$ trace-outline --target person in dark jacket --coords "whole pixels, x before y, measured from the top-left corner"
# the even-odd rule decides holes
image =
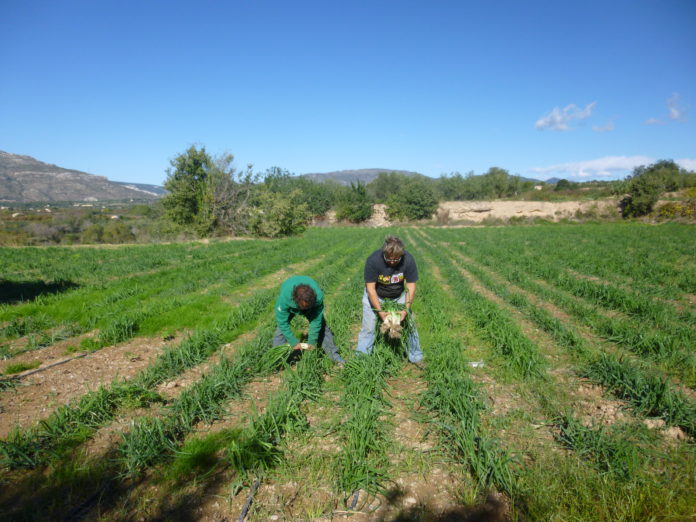
[[[341,357],[334,342],[333,335],[325,320],[324,315],[323,293],[317,283],[311,278],[307,276],[293,276],[286,280],[280,287],[280,293],[275,305],[275,316],[277,326],[273,342],[273,347],[288,343],[297,351],[304,348],[290,328],[290,323],[295,315],[303,315],[309,322],[309,329],[307,343],[309,349],[321,345],[324,351],[332,361],[338,364],[346,363]]]

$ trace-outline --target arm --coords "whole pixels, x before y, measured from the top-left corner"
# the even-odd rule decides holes
[[[319,336],[321,329],[323,317],[324,307],[323,302],[310,311],[312,312],[306,316],[309,321],[308,340],[308,344],[315,346],[317,345]]]
[[[275,311],[276,322],[278,327],[283,335],[290,345],[297,348],[299,341],[293,334],[290,327],[289,320],[289,312],[283,307],[276,304]]]
[[[381,309],[381,305],[376,291],[376,282],[366,282],[366,289],[369,301],[373,309],[379,316],[380,320],[384,321],[387,314]]]
[[[401,321],[403,321],[411,310],[411,308],[416,292],[416,282],[407,282],[406,285],[407,292],[406,295],[406,309],[401,312]]]

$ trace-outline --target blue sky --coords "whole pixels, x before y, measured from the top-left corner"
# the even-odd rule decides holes
[[[625,176],[634,166],[671,158],[696,171],[696,2],[689,0],[638,1],[481,1],[226,1],[122,0],[58,1],[3,0],[0,21],[0,150],[122,181],[162,184],[171,159],[194,143],[214,154],[231,152],[239,169],[251,163],[258,172],[276,165],[297,174],[361,168],[404,169],[434,176],[454,172],[481,174],[495,165],[515,174],[538,178],[613,179]]]

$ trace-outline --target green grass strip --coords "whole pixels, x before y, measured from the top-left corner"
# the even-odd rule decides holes
[[[482,430],[480,419],[482,414],[487,411],[480,388],[472,381],[465,356],[466,350],[451,320],[452,310],[462,308],[463,303],[443,291],[430,275],[427,264],[421,267],[421,277],[419,285],[419,321],[422,331],[426,331],[424,346],[426,363],[425,372],[428,388],[421,397],[421,403],[436,416],[435,424],[443,440],[443,447],[458,460],[465,463],[482,491],[494,487],[508,495],[515,502],[520,501],[523,495],[511,466],[513,459],[500,443]],[[417,252],[424,254],[421,243],[416,241]]]
[[[546,365],[538,350],[537,346],[524,335],[517,324],[511,316],[495,304],[473,290],[448,256],[443,253],[438,249],[431,249],[430,254],[435,259],[451,289],[457,296],[460,307],[480,330],[484,338],[489,342],[505,363],[516,375],[524,379],[537,379],[544,378]]]
[[[473,265],[468,265],[467,269],[471,272],[487,287],[515,307],[538,326],[551,335],[558,344],[568,350],[579,361],[580,367],[576,373],[603,386],[617,397],[628,401],[634,411],[639,415],[661,417],[668,425],[680,427],[693,436],[696,423],[696,405],[680,392],[663,377],[657,375],[647,368],[639,368],[627,360],[603,352],[599,353],[589,348],[583,338],[545,310],[530,303],[525,296],[511,291],[502,285],[495,282],[481,269]]]
[[[559,430],[557,437],[562,444],[576,452],[580,457],[591,462],[602,472],[614,474],[619,480],[631,480],[640,468],[640,458],[638,449],[633,442],[612,434],[605,427],[591,428],[583,425],[570,413],[566,413],[558,418],[555,423]]]

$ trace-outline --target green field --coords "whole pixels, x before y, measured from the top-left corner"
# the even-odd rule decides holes
[[[253,493],[247,520],[688,520],[696,516],[696,356],[696,230],[692,225],[634,223],[464,228],[315,228],[296,238],[100,248],[0,248],[0,427],[0,518],[11,520],[236,520]],[[420,276],[414,310],[426,362],[424,371],[407,363],[402,348],[380,338],[371,357],[353,356],[361,317],[363,262],[388,233],[399,235],[418,262]],[[328,321],[347,364],[342,370],[330,365],[319,350],[288,359],[289,349],[270,349],[274,303],[280,282],[297,272],[314,277],[324,289]]]

